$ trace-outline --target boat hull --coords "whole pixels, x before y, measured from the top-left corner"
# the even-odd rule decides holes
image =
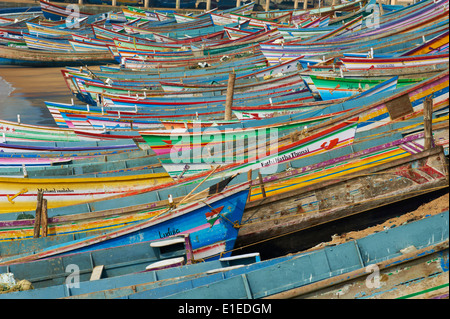
[[[43,197],[48,200],[48,209],[58,207],[76,204],[88,201],[107,197],[172,181],[171,177],[166,173],[157,173],[155,174],[144,174],[138,175],[106,177],[64,178],[44,178],[0,177],[0,213],[28,211],[36,209],[37,197],[38,191],[43,191]]]

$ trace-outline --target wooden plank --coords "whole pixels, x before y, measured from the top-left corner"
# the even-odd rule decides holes
[[[94,267],[90,278],[90,281],[98,280],[102,278],[101,277],[104,267],[104,265],[99,265]]]
[[[33,238],[39,238],[40,234],[40,229],[41,217],[42,205],[43,193],[40,189],[37,194],[37,205],[35,217],[34,232]]]
[[[386,102],[386,107],[392,120],[395,120],[403,116],[413,113],[414,111],[411,103],[408,94],[404,94],[404,95],[398,97],[390,101]]]
[[[259,170],[258,172],[258,176],[261,190],[263,198],[266,198],[266,194],[263,180],[262,176]]]
[[[433,101],[433,100],[431,96],[427,96],[425,99],[424,104],[424,133],[425,135],[424,150],[428,150],[432,148],[433,141],[432,124]]]
[[[326,294],[327,291],[334,293],[333,297],[339,296],[338,292],[342,293],[342,289],[345,284],[349,286],[353,282],[359,280],[357,293],[361,293],[361,287],[366,286],[364,290],[370,290],[371,288],[364,284],[369,273],[365,267],[353,271],[327,279],[315,282],[315,283],[292,289],[264,298],[265,299],[311,298],[315,296],[319,297],[322,293],[326,297],[330,298],[330,294]],[[433,245],[434,246],[420,249],[405,255],[402,255],[377,263],[376,266],[383,271],[384,282],[393,279],[387,274],[397,274],[395,276],[404,275],[405,271],[391,271],[396,268],[398,269],[405,264],[409,266],[403,270],[408,268],[424,266],[416,260],[424,260],[427,266],[421,268],[431,268],[428,256],[437,256],[436,251],[442,251],[448,248],[448,239],[445,242]],[[414,275],[414,272],[409,271],[408,275]],[[427,271],[422,271],[419,273],[427,273]],[[413,280],[421,282],[423,280]],[[335,286],[336,288],[332,290]]]
[[[251,216],[253,222],[246,223],[240,230],[235,246],[237,248],[256,242],[284,234],[305,229],[334,220],[367,211],[374,208],[410,198],[412,198],[411,191],[424,193],[448,186],[448,174],[444,161],[445,157],[441,146],[432,149],[359,171],[357,174],[349,174],[335,179],[327,180],[303,187],[297,190],[293,190],[248,202],[245,209],[243,220],[247,220]],[[430,177],[426,183],[418,184],[413,180],[398,174],[403,170],[408,171],[412,165],[416,167],[422,167],[425,163],[432,164],[433,169],[443,173],[441,177]],[[349,191],[358,189],[358,194],[351,195]],[[272,218],[279,212],[283,219]],[[402,176],[402,178],[392,181],[392,176]],[[385,197],[389,193],[396,193],[395,197]],[[376,176],[377,186],[374,186],[373,176]],[[259,187],[259,182],[253,182],[254,187]],[[306,206],[308,213],[304,214]],[[263,223],[254,222],[264,220]]]

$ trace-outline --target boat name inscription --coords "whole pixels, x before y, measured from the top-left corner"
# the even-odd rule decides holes
[[[294,151],[290,153],[286,154],[283,155],[260,163],[261,167],[263,167],[282,162],[287,161],[287,160],[299,157],[310,152],[309,148],[305,148],[307,149],[296,151]]]
[[[168,231],[166,232],[160,233],[162,232],[158,231],[160,238],[163,238],[175,235],[180,233],[181,231],[178,229],[173,228],[173,229],[168,228]]]
[[[391,68],[396,66],[393,64],[380,64],[375,67],[380,68]]]
[[[60,189],[52,188],[37,188],[38,193],[40,191],[42,191],[44,193],[69,193],[74,192],[74,190],[69,188],[64,188],[64,187]]]

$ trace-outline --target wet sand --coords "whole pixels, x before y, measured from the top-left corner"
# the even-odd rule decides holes
[[[43,101],[49,101],[69,103],[73,97],[68,88],[62,76],[60,67],[50,68],[36,68],[13,66],[0,66],[0,119],[13,121],[17,121],[17,114],[20,114],[21,121],[22,123],[52,126],[57,126],[46,107]]]

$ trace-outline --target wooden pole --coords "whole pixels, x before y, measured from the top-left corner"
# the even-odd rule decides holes
[[[227,90],[226,98],[225,113],[224,119],[227,120],[231,120],[232,114],[232,109],[234,93],[234,87],[236,75],[234,72],[229,74]]]
[[[180,9],[180,0],[176,0],[176,9]]]
[[[294,9],[298,9],[298,1],[300,0],[295,0],[294,3]]]
[[[306,0],[304,0],[303,5],[303,9],[306,10],[308,5],[308,1]]]
[[[211,171],[200,184],[198,184],[195,188],[178,203],[178,205],[180,205],[189,199],[190,197],[195,191],[198,188],[212,175],[216,172],[216,170],[220,168],[221,166],[220,164],[213,169]]]
[[[379,6],[379,10],[380,16],[383,16],[384,14],[384,9],[383,9],[381,0],[378,0]]]
[[[247,179],[250,183],[250,187],[246,202],[249,202],[250,200],[252,188],[252,171],[251,168],[248,172],[247,170]]]
[[[269,11],[270,1],[271,0],[266,0],[265,10],[266,12]]]
[[[42,205],[43,193],[42,191],[38,191],[37,196],[37,206],[36,210],[34,228],[33,238],[39,238],[40,234],[41,213],[42,209]]]
[[[117,6],[117,0],[112,0],[112,6]]]
[[[42,233],[42,237],[47,237],[48,233],[48,222],[47,203],[47,199],[43,199],[42,201],[41,214],[41,219]]]
[[[424,136],[425,134],[424,150],[428,150],[432,148],[433,146],[433,141],[432,124],[433,102],[433,100],[431,96],[427,96],[424,101]]]
[[[266,194],[264,185],[262,176],[259,170],[258,172],[258,176],[261,190],[263,198],[266,198]]]
[[[237,0],[236,3],[236,7],[240,7],[241,5],[241,0]]]
[[[207,0],[206,8],[206,12],[207,11],[211,10],[211,0]]]
[[[78,5],[83,5],[83,0],[78,0]]]
[[[149,6],[149,0],[144,0],[144,8],[148,8]]]

